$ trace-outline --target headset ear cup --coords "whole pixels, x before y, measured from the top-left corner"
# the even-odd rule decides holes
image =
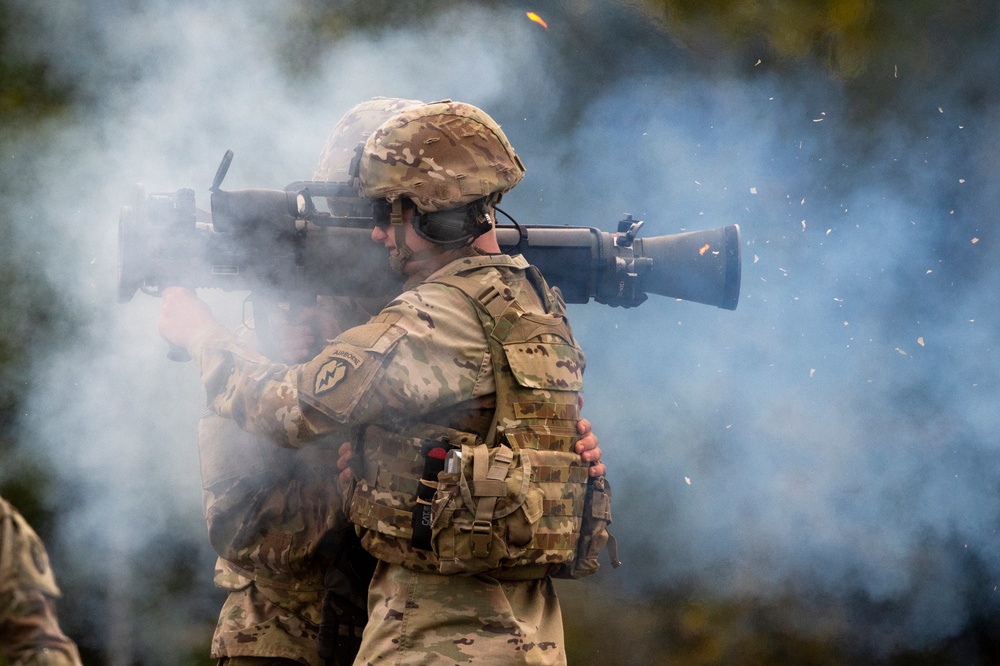
[[[490,229],[492,225],[489,213],[491,197],[485,197],[459,208],[441,211],[425,213],[418,212],[414,219],[414,228],[418,235],[425,239],[440,245],[459,246],[467,244]]]
[[[467,215],[464,209],[447,210],[430,213],[420,213],[416,219],[415,230],[424,238],[438,244],[444,244],[455,243],[466,239],[469,235],[465,228]]]

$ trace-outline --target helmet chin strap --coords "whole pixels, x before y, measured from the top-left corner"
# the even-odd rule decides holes
[[[401,199],[397,198],[391,203],[390,223],[395,239],[395,249],[389,253],[389,261],[391,269],[397,274],[406,277],[404,267],[411,261],[419,261],[432,258],[455,249],[437,245],[418,251],[413,251],[407,244],[405,238],[406,226],[404,220]]]

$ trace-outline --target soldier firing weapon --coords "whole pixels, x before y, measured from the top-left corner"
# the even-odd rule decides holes
[[[221,190],[221,186],[232,160],[233,151],[227,151],[216,173],[211,191],[211,213],[197,208],[193,189],[146,195],[141,184],[134,187],[131,204],[122,207],[119,228],[118,301],[129,302],[138,290],[155,295],[164,287],[174,285],[305,296],[320,294],[390,299],[401,291],[401,280],[385,268],[384,249],[370,241],[372,222],[371,202],[363,197],[355,182],[296,181],[281,189]],[[619,223],[615,234],[584,226],[523,225],[497,226],[497,236],[502,249],[509,254],[521,253],[544,274],[551,284],[560,288],[567,303],[598,302],[617,307],[636,307],[654,294],[735,310],[740,296],[741,249],[739,225],[645,238],[637,237],[643,222],[626,215]]]

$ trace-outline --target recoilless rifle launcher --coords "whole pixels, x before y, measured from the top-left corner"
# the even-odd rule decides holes
[[[131,203],[121,208],[119,227],[118,301],[129,302],[138,290],[154,295],[169,284],[279,294],[321,294],[390,299],[401,291],[401,281],[388,269],[385,249],[370,240],[372,226],[371,207],[353,183],[298,181],[278,189],[221,190],[221,185],[233,157],[227,150],[211,187],[211,213],[196,208],[193,189],[146,195],[141,185],[135,185]],[[654,294],[735,310],[740,294],[741,248],[739,225],[646,238],[636,237],[643,223],[627,215],[618,224],[617,234],[590,227],[535,225],[497,226],[500,247],[509,254],[519,253],[540,269],[549,283],[560,288],[567,303],[587,303],[592,299],[611,306],[635,307]]]

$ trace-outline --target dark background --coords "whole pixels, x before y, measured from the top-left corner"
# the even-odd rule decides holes
[[[571,307],[574,328],[589,355],[586,415],[594,422],[615,484],[615,529],[625,566],[561,588],[573,664],[991,664],[1000,660],[997,369],[997,214],[1000,202],[1000,10],[992,0],[818,0],[525,3],[517,2],[273,2],[265,9],[233,1],[123,3],[1,0],[0,9],[0,487],[45,537],[63,589],[59,615],[91,664],[202,664],[220,604],[201,516],[195,427],[202,395],[192,366],[167,362],[155,326],[157,301],[141,294],[125,305],[114,302],[118,213],[137,181],[153,192],[194,187],[201,207],[222,153],[236,151],[227,187],[277,187],[309,176],[330,127],[351,104],[374,95],[461,100],[481,106],[499,121],[529,170],[504,207],[522,222],[597,226],[609,232],[624,212],[645,220],[645,237],[739,223],[743,240],[743,290],[736,312],[658,297],[630,311],[593,304]],[[242,295],[208,292],[220,315],[238,322]]]

